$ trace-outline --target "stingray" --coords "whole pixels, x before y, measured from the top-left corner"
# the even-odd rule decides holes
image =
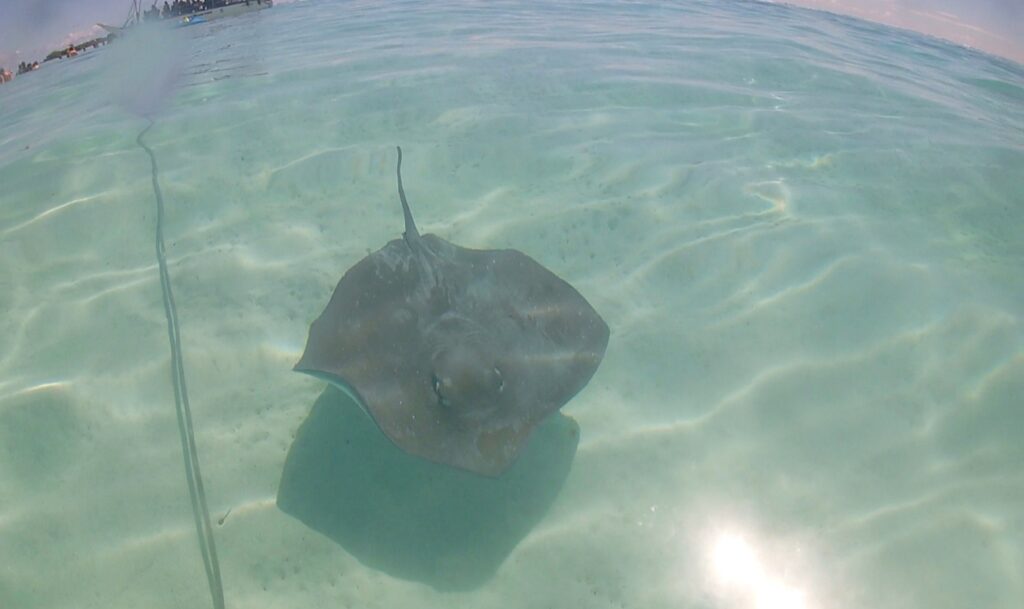
[[[609,336],[608,326],[577,289],[525,254],[513,249],[477,250],[461,247],[432,234],[420,235],[414,222],[401,179],[402,152],[398,147],[397,180],[406,229],[401,237],[363,258],[343,275],[323,313],[310,326],[306,348],[294,370],[324,379],[350,394],[396,446],[419,457],[487,476],[497,476],[512,464],[537,424],[564,405],[588,383],[603,358]]]

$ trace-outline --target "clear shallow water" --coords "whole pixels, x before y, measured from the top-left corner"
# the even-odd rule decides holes
[[[168,212],[165,228],[204,475],[214,518],[233,510],[216,532],[228,606],[556,607],[1019,607],[1024,599],[1024,411],[1024,239],[1024,70],[1018,65],[903,32],[822,14],[754,3],[585,4],[299,2],[230,21],[175,32],[183,74],[147,139],[157,154]],[[208,607],[183,478],[168,370],[166,336],[152,244],[153,200],[147,159],[134,141],[145,122],[114,103],[126,88],[124,56],[116,46],[15,79],[0,95],[0,603],[12,607]],[[273,506],[284,456],[323,384],[289,372],[341,272],[402,230],[393,174],[395,143],[406,150],[405,182],[420,228],[469,247],[521,249],[575,285],[603,315],[613,332],[606,358],[590,385],[563,409],[581,425],[579,452],[557,501],[491,580],[474,590],[447,594],[373,570]]]

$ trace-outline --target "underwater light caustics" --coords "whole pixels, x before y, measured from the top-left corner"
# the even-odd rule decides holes
[[[737,606],[752,609],[813,609],[807,604],[805,592],[790,585],[769,570],[753,546],[740,535],[733,533],[722,533],[714,540],[710,553],[711,567],[720,595],[736,602]]]

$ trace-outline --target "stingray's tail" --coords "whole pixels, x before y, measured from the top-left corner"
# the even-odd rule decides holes
[[[414,241],[418,242],[420,236],[416,227],[407,201],[402,182],[401,171],[402,151],[399,145],[397,148],[398,157],[397,164],[397,173],[398,189],[404,215],[405,223],[405,231],[403,236],[408,243],[412,246]]]

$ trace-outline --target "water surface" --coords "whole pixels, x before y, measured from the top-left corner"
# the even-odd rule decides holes
[[[708,608],[1016,608],[1024,605],[1024,410],[1024,170],[1024,67],[918,35],[827,14],[757,3],[320,2],[287,3],[243,18],[176,30],[151,71],[182,69],[179,80],[135,80],[116,45],[19,77],[0,91],[0,565],[0,605],[27,608],[209,607],[181,466],[162,304],[153,247],[154,202],[147,159],[134,140],[147,122],[130,110],[157,113],[147,140],[157,155],[168,210],[165,229],[200,455],[214,520],[232,510],[216,531],[228,606]],[[286,451],[324,384],[291,372],[314,320],[344,270],[403,230],[394,180],[394,144],[406,151],[403,178],[420,227],[466,247],[521,249],[577,287],[613,328],[606,359],[588,387],[563,409],[581,425],[580,449],[558,500],[489,582],[473,590],[448,594],[374,570],[277,509],[273,502]]]

